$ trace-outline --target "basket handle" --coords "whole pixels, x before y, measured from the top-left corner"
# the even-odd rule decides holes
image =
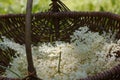
[[[36,73],[36,71],[33,64],[33,61],[31,47],[31,24],[32,12],[31,14],[32,10],[32,6],[33,0],[27,0],[26,14],[26,18],[25,29],[25,40],[26,54],[28,66],[28,75],[34,74],[33,75],[33,76],[37,76]]]
[[[28,66],[28,74],[29,72],[28,76],[29,75],[33,74],[31,75],[37,77],[35,68],[34,67],[32,54],[31,45],[31,25],[32,21],[31,23],[32,15],[32,6],[33,0],[27,0],[26,14],[26,18],[24,19],[26,19],[25,24],[25,43],[26,51],[26,55]],[[55,12],[59,12],[59,7],[61,5],[63,8],[63,9],[67,11],[68,10],[70,10],[59,0],[51,0],[52,2],[53,7],[52,5],[52,11]],[[57,1],[58,3],[59,1],[60,5],[58,7],[58,5]],[[56,24],[55,25],[56,27]]]
[[[31,45],[31,26],[32,12],[32,6],[33,0],[27,0],[26,14],[26,18],[24,19],[26,19],[25,24],[25,43],[26,51],[26,55],[28,66],[28,77],[29,75],[34,77],[34,76],[37,77],[35,68],[34,67],[32,54]],[[54,4],[55,1],[55,4],[57,0],[52,0]],[[55,11],[56,11],[56,10],[54,7]],[[33,75],[31,75],[31,74],[32,74]]]
[[[50,0],[53,2],[50,4],[51,8],[50,6],[50,11],[55,12],[67,11],[71,11],[70,10],[61,0]]]

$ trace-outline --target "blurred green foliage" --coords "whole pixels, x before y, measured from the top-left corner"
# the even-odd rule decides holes
[[[120,0],[60,0],[65,3],[65,5],[69,7],[72,11],[107,11],[115,13],[120,14],[120,4],[119,6]],[[4,14],[15,13],[13,14],[18,13],[25,13],[26,8],[26,4],[27,0],[1,0],[0,3],[0,14]],[[34,14],[36,12],[46,11],[45,10],[49,9],[49,5],[51,2],[51,0],[33,0],[33,10]]]
[[[120,14],[120,4],[119,6],[120,0],[64,0],[64,2],[71,10],[80,11],[107,11],[115,13]]]
[[[18,13],[25,13],[26,9],[26,6],[27,0],[1,0],[0,3],[0,14],[6,14],[15,13],[13,14]],[[45,10],[49,8],[50,0],[33,0],[33,10],[31,11],[36,12],[40,12]]]

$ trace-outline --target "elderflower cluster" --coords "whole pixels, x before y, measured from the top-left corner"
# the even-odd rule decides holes
[[[42,78],[44,80],[74,80],[86,77],[90,75],[93,75],[100,72],[105,70],[110,69],[118,64],[119,64],[120,59],[118,56],[116,59],[117,54],[115,54],[115,52],[120,50],[120,41],[119,39],[117,43],[114,42],[108,43],[108,40],[113,40],[114,38],[111,39],[111,35],[109,33],[107,36],[105,32],[103,35],[99,35],[99,33],[95,32],[91,32],[88,27],[81,27],[72,34],[74,35],[71,35],[71,42],[69,43],[58,41],[52,43],[54,44],[48,43],[40,43],[40,45],[36,46],[32,46],[33,59],[34,63],[37,73],[38,77]],[[3,40],[3,42],[0,42],[0,47],[3,48],[9,47],[17,52],[16,54],[20,54],[18,55],[20,56],[16,55],[16,58],[10,63],[11,64],[6,71],[3,76],[12,77],[20,77],[22,78],[26,76],[27,74],[27,64],[25,50],[25,46],[23,45],[19,45],[19,44],[4,37]],[[61,57],[60,66],[59,65],[59,61],[60,55],[61,53]],[[14,71],[14,73],[9,70],[10,69]],[[59,70],[60,72],[57,71]]]

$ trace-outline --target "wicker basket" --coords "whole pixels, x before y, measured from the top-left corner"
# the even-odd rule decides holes
[[[117,31],[116,38],[116,39],[120,39],[120,16],[118,15],[107,12],[73,12],[68,9],[60,0],[52,0],[51,7],[48,11],[49,12],[44,12],[33,14],[32,15],[32,26],[31,28],[32,32],[31,34],[32,38],[31,40],[34,45],[38,43],[39,42],[46,42],[55,41],[59,40],[69,42],[70,38],[70,35],[77,29],[81,26],[89,26],[90,30],[94,32],[97,32],[102,33],[103,31],[108,32],[109,32],[110,29],[113,32]],[[25,14],[9,14],[7,15],[0,15],[0,34],[10,39],[11,38],[16,42],[21,44],[25,44]],[[119,65],[114,67],[110,70],[100,73],[97,74],[93,76],[88,76],[88,77],[84,79],[79,79],[82,80],[120,80],[120,63]],[[9,56],[3,56],[5,55],[2,53],[9,54],[10,54],[10,56],[13,56],[15,52],[11,49],[4,50],[0,49],[0,65],[7,66],[9,65]],[[0,77],[0,80],[22,80],[20,79],[13,79],[4,77]],[[31,75],[29,75],[29,80],[41,80],[37,78],[36,78]],[[0,68],[0,73],[4,72],[5,68],[4,70]],[[25,80],[26,80],[26,78],[22,79]],[[2,39],[0,35],[1,41]]]

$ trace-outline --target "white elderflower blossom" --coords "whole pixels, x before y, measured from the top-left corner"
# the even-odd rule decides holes
[[[79,29],[75,31],[73,35],[71,35],[71,42],[69,43],[58,41],[54,42],[54,44],[48,43],[40,43],[40,45],[38,46],[32,46],[32,49],[34,64],[36,68],[38,77],[42,78],[44,80],[74,80],[86,77],[90,75],[93,75],[100,72],[111,68],[119,63],[119,61],[116,57],[117,54],[114,53],[119,50],[120,50],[120,41],[119,39],[117,43],[111,42],[115,38],[111,35],[113,34],[106,34],[104,31],[103,35],[99,35],[99,33],[95,32],[91,32],[88,27],[80,27]],[[19,56],[16,57],[10,64],[12,65],[7,68],[14,70],[15,73],[20,74],[18,75],[22,78],[26,76],[27,74],[27,64],[25,52],[25,47],[24,45],[20,45],[4,37],[4,41],[2,42],[0,42],[1,45],[0,46],[1,48],[5,48],[10,47],[10,48],[15,50]],[[7,69],[4,75],[4,76],[11,77],[19,77]],[[108,41],[108,38],[111,39],[111,41]],[[60,70],[60,72],[57,71]],[[110,42],[112,43],[107,43]],[[61,57],[60,55],[61,53]]]

